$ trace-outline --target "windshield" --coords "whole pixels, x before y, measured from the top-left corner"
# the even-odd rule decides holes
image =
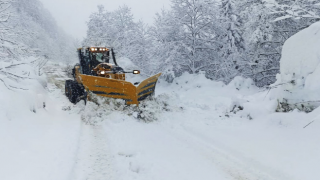
[[[93,57],[96,57],[94,59],[101,63],[106,62],[107,62],[109,57],[108,58],[108,53],[106,52],[104,53],[92,53],[93,55]]]

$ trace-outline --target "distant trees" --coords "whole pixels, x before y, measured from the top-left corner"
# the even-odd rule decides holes
[[[274,36],[274,28],[275,28],[272,17],[272,14],[269,13],[270,9],[266,7],[265,1],[261,0],[247,0],[240,3],[240,8],[243,10],[239,13],[243,21],[243,34],[245,46],[246,50],[241,53],[243,60],[239,67],[240,74],[245,77],[248,77],[254,80],[255,84],[259,86],[263,86],[268,85],[276,81],[275,77],[279,70],[279,61],[281,57],[281,50],[282,44],[280,43],[278,38]]]
[[[57,26],[55,21],[48,11],[44,9],[39,0],[21,0],[17,1],[11,0],[0,0],[0,80],[9,90],[18,89],[24,89],[18,86],[23,80],[32,79],[32,74],[37,75],[42,75],[41,69],[49,59],[55,61],[74,62],[77,57],[73,39],[67,35]],[[34,72],[27,72],[32,65]],[[19,67],[21,66],[26,66],[23,68]]]
[[[180,26],[180,30],[179,47],[178,52],[180,56],[177,64],[180,71],[187,71],[191,73],[196,73],[205,68],[209,61],[203,54],[209,53],[206,57],[210,57],[210,52],[212,52],[213,47],[211,41],[214,37],[212,32],[213,22],[213,2],[207,1],[180,0],[172,0],[172,8],[174,24],[176,26]]]
[[[239,8],[240,7],[240,3],[236,3],[239,1],[231,0],[222,0],[221,3],[221,11],[220,15],[221,21],[224,26],[225,31],[223,35],[225,36],[225,40],[226,44],[224,50],[224,57],[228,57],[233,54],[238,54],[244,51],[245,50],[244,41],[244,40],[242,36],[243,32],[243,26]]]
[[[84,41],[83,44],[90,46],[98,46],[102,45],[107,46],[111,46],[117,49],[117,53],[122,56],[125,55],[124,51],[130,43],[131,35],[133,35],[133,32],[136,27],[136,23],[133,22],[133,16],[130,9],[126,6],[122,6],[113,12],[107,12],[101,4],[98,8],[98,12],[92,14],[88,23],[87,37]]]
[[[182,30],[181,26],[177,26],[173,17],[173,13],[165,10],[160,11],[162,12],[156,14],[155,21],[154,25],[149,28],[148,35],[152,44],[149,50],[150,52],[148,67],[151,71],[154,74],[158,72],[162,72],[164,77],[167,81],[172,82],[179,65],[179,53],[180,43],[182,35]]]
[[[18,44],[13,40],[10,37],[12,36],[11,29],[11,28],[7,26],[8,23],[11,16],[12,16],[11,9],[11,1],[9,0],[0,0],[0,44],[1,42],[0,49],[1,53],[0,56],[3,58],[1,59],[14,57],[16,56],[15,52],[12,51],[13,48],[12,47]]]
[[[259,0],[256,1],[249,0],[242,2],[241,9],[248,9],[242,12],[245,22],[246,31],[245,29],[247,49],[245,54],[248,63],[243,66],[243,71],[242,75],[252,78],[258,86],[264,86],[275,82],[277,73],[279,73],[279,63],[281,56],[282,46],[287,39],[296,33],[307,27],[316,21],[320,20],[318,17],[319,13],[319,0],[293,1],[278,0],[270,2]],[[255,13],[255,17],[251,15]]]
[[[116,11],[110,12],[106,11],[103,6],[98,6],[98,12],[92,14],[89,19],[88,26],[87,36],[83,42],[83,46],[103,46],[112,47],[116,49],[116,57],[127,57],[137,64],[148,69],[144,64],[148,61],[147,57],[149,57],[147,49],[150,47],[147,44],[147,31],[148,27],[142,22],[134,22],[132,13],[130,7],[123,5],[125,6],[120,6]]]
[[[117,11],[107,12],[101,5],[97,12],[92,14],[89,21],[87,37],[83,44],[90,45],[104,45],[116,47],[119,56],[124,56],[129,58],[143,69],[146,74],[153,74],[157,72],[162,72],[165,79],[170,82],[176,77],[185,72],[197,74],[201,71],[205,72],[207,78],[228,82],[237,76],[251,77],[258,86],[266,86],[276,81],[275,77],[279,70],[279,63],[283,44],[292,35],[320,19],[320,0],[287,1],[283,0],[268,1],[260,0],[245,0],[241,1],[231,0],[172,0],[171,9],[162,11],[156,14],[154,24],[150,26],[134,21],[130,8],[126,6],[119,7]]]
[[[11,10],[10,10],[13,15],[10,19],[6,24],[6,26],[11,28],[11,33],[10,39],[14,40],[33,50],[36,54],[40,56],[45,58],[58,60],[65,61],[75,61],[76,57],[76,47],[74,47],[74,39],[68,35],[63,32],[57,25],[54,19],[48,11],[43,7],[42,3],[38,0],[21,0],[17,1],[12,1],[11,4]]]
[[[268,5],[272,7],[273,11],[272,12],[280,16],[275,19],[275,21],[278,21],[290,18],[299,19],[304,19],[306,18],[310,20],[319,20],[320,18],[319,14],[320,10],[320,1],[318,0],[300,0],[288,1],[282,0],[278,0],[274,2],[270,2]]]
[[[221,44],[219,50],[221,60],[219,69],[216,70],[221,73],[208,74],[211,79],[215,79],[220,80],[227,82],[231,81],[235,76],[239,75],[239,66],[241,63],[241,53],[243,53],[245,49],[245,43],[243,37],[243,24],[242,20],[240,16],[239,5],[238,1],[230,0],[222,0],[220,4],[218,5],[219,19],[216,23],[221,25],[221,29],[218,35],[219,36],[218,40]],[[208,71],[210,72],[210,68]]]

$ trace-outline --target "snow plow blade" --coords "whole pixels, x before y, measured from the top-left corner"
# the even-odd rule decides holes
[[[161,75],[161,73],[158,74],[153,76],[141,82],[137,88],[137,95],[138,101],[141,101],[145,99],[150,96],[154,95],[156,84],[158,80],[158,79]]]
[[[112,98],[125,100],[127,105],[134,104],[139,104],[139,102],[145,99],[150,95],[154,94],[155,88],[157,81],[161,74],[160,73],[145,80],[141,82],[138,88],[131,83],[123,80],[114,79],[110,79],[96,76],[85,75],[81,74],[80,76],[82,83],[86,90],[100,96]]]

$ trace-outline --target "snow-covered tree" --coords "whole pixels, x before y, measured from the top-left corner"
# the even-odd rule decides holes
[[[66,60],[75,61],[76,55],[74,47],[72,46],[74,39],[64,33],[57,25],[54,19],[48,11],[43,7],[42,3],[38,0],[20,0],[18,1],[12,1],[12,6],[11,10],[14,15],[11,18],[7,25],[12,28],[12,35],[11,39],[18,41],[31,48],[36,50],[40,56],[57,60],[65,61]]]
[[[232,0],[222,0],[221,3],[221,19],[222,21],[225,25],[225,40],[227,44],[226,43],[225,50],[226,48],[225,56],[228,56],[234,53],[238,53],[244,51],[245,47],[244,42],[243,36],[242,38],[243,30],[242,23],[243,23],[241,19],[240,12],[238,8],[240,4],[238,1]]]
[[[150,49],[149,68],[152,69],[153,74],[160,72],[162,72],[164,77],[168,82],[172,82],[172,81],[176,74],[176,70],[179,65],[179,60],[182,58],[179,52],[180,46],[180,42],[182,38],[182,27],[176,25],[173,13],[170,11],[162,10],[161,13],[157,13],[155,17],[155,21],[153,26],[151,26],[148,32],[148,35],[150,39],[151,45]]]
[[[285,41],[294,34],[307,27],[314,22],[319,20],[318,16],[319,12],[319,0],[293,1],[280,0],[272,1],[256,1],[248,0],[243,2],[244,8],[242,5],[241,9],[247,9],[242,13],[244,16],[246,29],[245,33],[247,50],[246,53],[246,63],[241,66],[242,75],[252,78],[258,86],[265,86],[273,83],[276,79],[276,74],[279,73],[279,63],[281,56],[282,47]],[[255,17],[251,15],[255,13]]]
[[[275,0],[277,1],[270,2],[269,1],[267,5],[272,9],[272,13],[276,14],[279,16],[274,20],[278,21],[290,18],[299,19],[301,19],[305,18],[311,20],[320,20],[320,1],[318,0],[294,0],[290,1],[284,0]]]
[[[182,28],[181,37],[179,41],[179,53],[181,54],[181,58],[178,61],[178,68],[182,71],[187,71],[191,73],[196,73],[215,63],[217,55],[215,50],[219,42],[216,41],[216,36],[215,15],[216,5],[214,1],[188,0],[172,0],[172,10],[176,26],[180,26]]]
[[[268,85],[274,82],[276,74],[279,72],[279,62],[281,51],[280,46],[281,48],[281,43],[279,43],[279,39],[274,36],[274,31],[275,25],[272,21],[272,15],[269,14],[269,11],[266,7],[264,1],[260,0],[246,0],[239,4],[239,8],[241,9],[240,15],[243,20],[243,26],[245,30],[243,34],[245,45],[245,51],[241,55],[242,61],[239,62],[239,71],[242,76],[252,78],[258,86],[263,86]],[[251,14],[255,14],[254,16]]]
[[[50,59],[54,61],[75,61],[77,57],[75,52],[75,48],[73,45],[73,39],[67,35],[57,26],[55,21],[48,11],[43,6],[38,0],[21,0],[17,1],[5,0],[0,0],[0,63],[0,79],[5,84],[8,89],[18,88],[19,84],[24,80],[29,79],[30,73],[22,71],[15,71],[20,66],[33,66],[35,72],[31,74],[40,75],[42,74],[41,69],[48,60]]]
[[[147,65],[150,53],[149,54],[148,48],[150,48],[149,42],[147,41],[148,31],[148,27],[141,21],[135,23],[131,9],[126,5],[120,6],[117,10],[110,12],[106,11],[103,6],[98,6],[98,11],[92,14],[88,23],[88,27],[87,36],[82,45],[89,46],[93,46],[91,45],[114,47],[117,57],[126,57],[133,61],[137,65],[143,69],[145,73],[152,71]]]
[[[128,36],[127,39],[128,47],[126,47],[126,57],[127,57],[133,61],[136,65],[142,69],[144,74],[148,74],[151,75],[152,69],[149,67],[153,65],[151,64],[150,63],[150,58],[152,58],[151,54],[150,53],[151,43],[149,40],[149,35],[148,33],[149,27],[141,21],[137,22],[139,23],[135,23],[135,25],[130,34],[131,34],[129,38]]]
[[[90,17],[88,24],[87,38],[85,39],[84,44],[85,46],[100,45],[114,47],[117,51],[118,55],[123,56],[127,56],[126,52],[130,44],[130,39],[133,35],[136,24],[133,20],[133,16],[131,10],[128,6],[121,6],[116,10],[112,12],[107,12],[101,4],[98,8],[98,12],[93,13]]]
[[[275,82],[277,73],[279,73],[279,63],[282,47],[285,41],[294,34],[302,29],[307,27],[314,22],[320,20],[319,15],[320,0],[306,0],[296,1],[276,0],[272,1],[260,0],[245,0],[241,1],[231,0],[172,0],[171,9],[162,11],[155,16],[154,24],[149,27],[140,22],[134,22],[130,7],[124,6],[113,12],[108,12],[101,6],[97,12],[92,14],[88,26],[88,35],[84,44],[91,45],[101,45],[105,44],[117,48],[117,56],[127,57],[144,69],[147,74],[162,72],[165,79],[169,81],[185,72],[194,73],[205,71],[207,78],[228,82],[239,75],[253,79],[257,86],[266,86]]]

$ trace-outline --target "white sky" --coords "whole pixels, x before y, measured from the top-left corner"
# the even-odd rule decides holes
[[[48,9],[56,20],[59,26],[63,29],[69,34],[80,40],[86,36],[87,27],[86,23],[91,13],[97,11],[97,5],[103,5],[107,11],[112,11],[116,9],[120,6],[125,4],[129,6],[134,14],[135,20],[141,19],[146,23],[152,24],[154,18],[155,12],[160,12],[163,7],[167,9],[170,7],[170,0],[40,0],[44,5],[46,9]]]

